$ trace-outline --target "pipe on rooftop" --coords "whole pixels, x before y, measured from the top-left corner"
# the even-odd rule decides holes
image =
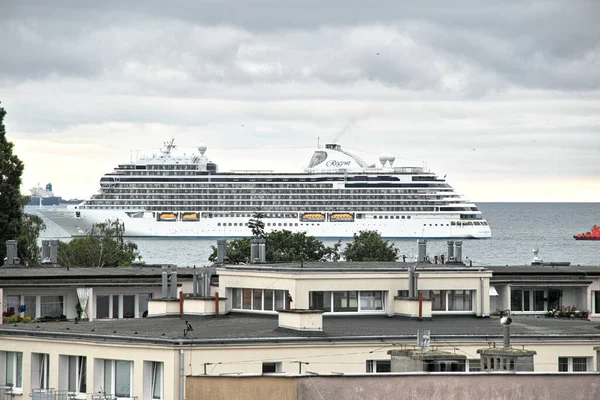
[[[184,366],[185,363],[184,358],[184,350],[180,348],[179,361],[179,398],[180,400],[184,400],[185,383]]]

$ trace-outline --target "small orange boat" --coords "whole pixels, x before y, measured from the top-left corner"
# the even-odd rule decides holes
[[[592,228],[591,232],[588,232],[574,235],[575,240],[600,240],[600,226],[594,225]]]

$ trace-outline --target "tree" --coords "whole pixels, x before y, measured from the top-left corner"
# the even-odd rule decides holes
[[[269,232],[266,236],[266,259],[271,262],[313,261],[319,261],[330,256],[333,250],[329,247],[326,247],[323,243],[312,236],[308,236],[305,232],[301,232],[293,233],[287,230]]]
[[[82,238],[76,238],[67,243],[59,242],[58,253],[58,264],[71,267],[109,267],[130,266],[136,258],[137,244],[123,240],[124,228],[124,223],[118,220],[107,220],[102,223],[93,224],[92,228],[88,234]]]
[[[265,228],[265,224],[262,220],[262,216],[263,217],[261,213],[256,213],[248,222],[248,226],[251,230],[252,231],[252,235],[256,238],[263,238],[265,237],[265,233],[264,228]]]
[[[227,243],[226,254],[227,262],[231,264],[236,264],[245,263],[249,261],[250,255],[250,239],[248,238],[239,239],[233,240]],[[215,246],[211,246],[213,251],[208,260],[212,262],[217,262],[217,249]]]
[[[283,230],[281,231],[275,231],[265,234],[266,244],[266,261],[271,262],[314,261],[320,261],[326,259],[338,260],[339,256],[336,252],[340,244],[338,243],[332,248],[326,246],[320,241],[311,236],[307,236],[306,232],[292,233],[291,231]],[[250,254],[250,238],[231,240],[227,245],[226,254],[229,263],[236,264],[243,262],[249,262]],[[213,251],[208,260],[214,263],[217,259],[217,248],[212,246]]]
[[[398,249],[394,248],[394,244],[390,244],[387,240],[383,240],[377,231],[370,231],[360,231],[357,235],[355,232],[353,242],[346,244],[346,248],[342,253],[347,261],[396,261],[398,253]]]
[[[17,240],[21,234],[23,210],[21,203],[20,185],[24,166],[20,159],[12,153],[14,146],[12,142],[7,141],[5,125],[3,123],[6,112],[4,108],[0,107],[0,263],[6,256],[6,248],[5,244],[7,240]]]
[[[38,245],[38,238],[41,232],[47,227],[40,216],[24,213],[22,217],[21,225],[22,225],[21,233],[18,239],[18,254],[22,264],[30,265],[35,264],[39,264],[40,258],[40,248]]]

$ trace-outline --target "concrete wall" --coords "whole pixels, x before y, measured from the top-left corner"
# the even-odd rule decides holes
[[[294,400],[298,398],[297,393],[297,379],[290,377],[262,376],[238,377],[213,376],[188,376],[186,379],[186,400],[203,400],[207,399],[216,400],[229,400],[233,399],[254,400],[274,399],[281,400]]]
[[[304,377],[298,380],[298,400],[343,399],[349,400],[418,399],[442,400],[455,399],[467,400],[496,399],[560,399],[579,400],[600,398],[599,376],[595,374],[574,375],[556,374],[482,374],[447,374],[370,376],[324,377]]]

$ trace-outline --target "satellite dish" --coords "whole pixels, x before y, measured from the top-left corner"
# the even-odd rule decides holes
[[[204,155],[207,149],[207,146],[203,144],[202,144],[198,146],[198,150],[202,156],[203,155]]]

